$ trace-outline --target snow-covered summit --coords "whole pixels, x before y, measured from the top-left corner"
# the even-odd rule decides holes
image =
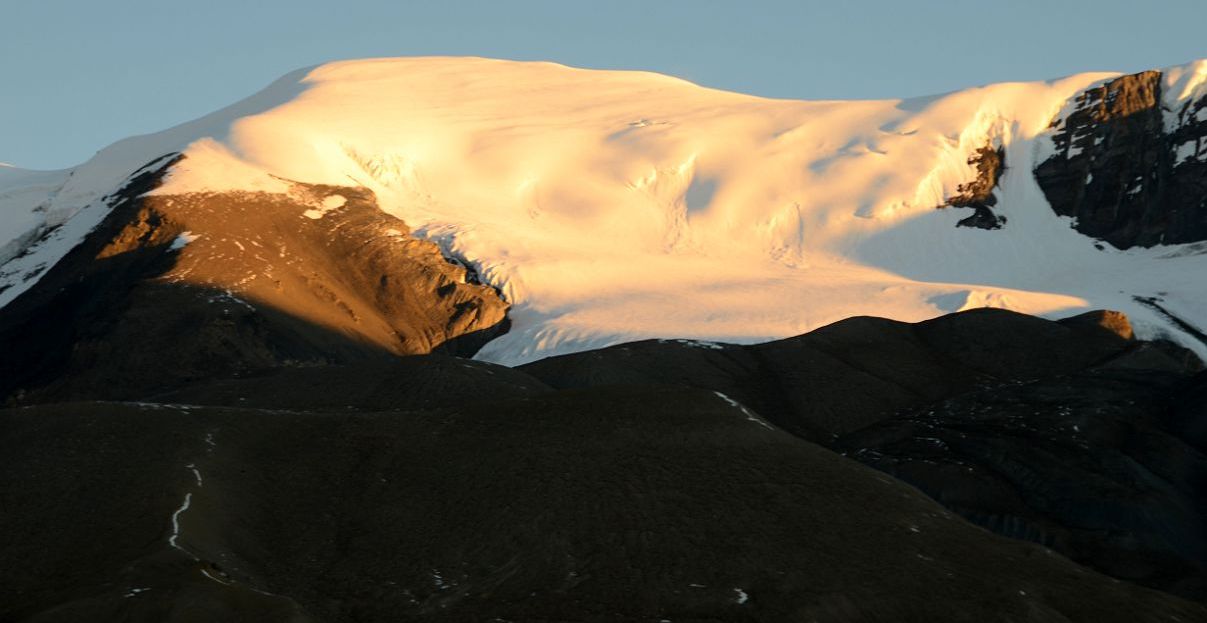
[[[383,207],[458,257],[466,258],[512,302],[513,331],[485,346],[479,357],[509,363],[651,336],[747,342],[798,334],[851,315],[872,314],[913,321],[968,307],[997,306],[1040,315],[1062,315],[1094,307],[1127,311],[1145,338],[1163,332],[1207,352],[1134,296],[1160,298],[1165,308],[1207,326],[1206,256],[1189,247],[1120,251],[1100,247],[1051,210],[1030,172],[1050,150],[1050,125],[1075,95],[1118,74],[1083,74],[1047,82],[998,84],[927,98],[858,102],[773,100],[714,90],[655,73],[580,70],[559,65],[470,58],[405,58],[339,62],[291,73],[250,98],[188,124],[115,143],[72,171],[0,179],[0,261],[49,262],[104,211],[103,199],[136,170],[173,151],[185,153],[156,194],[241,191],[288,192],[290,181],[369,188]],[[1002,230],[955,228],[967,209],[935,209],[978,174],[968,157],[986,146],[1003,148],[1006,165],[994,211],[1008,220]],[[1202,61],[1164,71],[1172,103],[1201,96],[1207,64]],[[82,218],[53,248],[27,249],[32,233]],[[1,267],[0,306],[28,288],[12,262]]]

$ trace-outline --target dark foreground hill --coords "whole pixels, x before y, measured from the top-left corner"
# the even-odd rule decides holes
[[[911,483],[966,518],[1003,535],[1035,541],[1110,574],[1201,599],[1207,596],[1207,449],[1202,395],[1207,381],[1195,356],[1169,343],[1135,341],[1124,315],[1097,311],[1055,322],[1000,310],[979,309],[911,325],[877,318],[852,318],[795,338],[750,347],[685,341],[648,341],[541,361],[521,368],[557,388],[662,383],[721,390],[781,427]]]
[[[432,410],[336,413],[71,402],[3,413],[4,498],[10,511],[0,521],[6,538],[3,618],[11,621],[123,620],[127,621],[646,620],[698,621],[739,620],[1163,621],[1204,617],[1202,606],[1101,576],[1038,546],[994,536],[957,518],[913,488],[765,424],[709,391],[678,389],[590,389]]]
[[[856,318],[789,340],[748,347],[667,341],[630,344],[511,369],[437,354],[329,366],[277,367],[242,376],[194,381],[136,402],[80,401],[0,410],[0,560],[0,621],[1186,621],[1207,620],[1201,601],[1206,380],[1192,357],[1174,346],[1130,340],[1124,318],[1101,314],[1058,323],[987,309],[914,325]]]

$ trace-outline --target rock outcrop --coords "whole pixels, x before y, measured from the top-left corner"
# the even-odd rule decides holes
[[[974,227],[987,230],[1000,229],[1007,221],[1007,217],[997,214],[992,210],[998,201],[995,191],[998,186],[1000,178],[1005,170],[1005,148],[988,145],[977,150],[968,160],[968,164],[976,167],[977,174],[974,180],[961,184],[957,188],[957,194],[947,199],[942,207],[970,208],[974,210],[973,214],[957,222],[957,226],[966,227]]]
[[[411,237],[405,224],[379,209],[371,192],[360,188],[293,184],[290,194],[245,192],[150,195],[169,168],[139,177],[114,196],[111,213],[88,237],[12,303],[0,310],[0,340],[7,352],[0,364],[0,398],[19,399],[83,396],[123,398],[195,380],[242,374],[278,366],[387,361],[399,355],[442,352],[467,356],[507,327],[507,304],[493,288],[476,282],[473,273],[443,257],[437,245]]]
[[[1162,91],[1163,75],[1158,71],[1147,71],[1114,79],[1076,96],[1068,113],[1054,120],[1052,137],[1055,153],[1038,164],[1033,173],[1055,213],[1074,218],[1076,230],[1120,248],[1207,241],[1207,98],[1189,99],[1167,110]]]

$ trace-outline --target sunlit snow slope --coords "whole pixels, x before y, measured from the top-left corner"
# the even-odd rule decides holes
[[[914,321],[969,307],[994,306],[1056,317],[1089,308],[1112,308],[1130,313],[1142,337],[1166,334],[1207,355],[1205,347],[1132,296],[1160,296],[1167,308],[1207,328],[1207,256],[1188,246],[1117,251],[1082,235],[1050,210],[1030,171],[1050,148],[1049,125],[1075,93],[1117,74],[1085,74],[1048,82],[1001,84],[913,100],[822,102],[772,100],[703,88],[678,79],[649,73],[580,70],[559,65],[466,58],[416,58],[340,62],[290,74],[246,101],[169,131],[120,141],[70,172],[35,173],[0,169],[0,262],[11,258],[47,214],[60,221],[73,214],[85,233],[98,201],[138,168],[174,150],[186,153],[157,194],[247,190],[285,192],[285,180],[369,187],[382,206],[452,253],[469,260],[513,302],[513,331],[483,348],[478,357],[510,364],[644,337],[675,337],[750,343],[797,334],[849,316],[867,314]],[[1007,166],[995,212],[1009,219],[1000,231],[954,227],[969,210],[935,208],[975,175],[968,156],[983,145],[1004,146]],[[14,280],[16,262],[51,261],[79,234],[66,228],[57,246],[30,250],[0,269],[14,285],[0,292],[2,306],[28,286]],[[1195,93],[1207,74],[1207,62],[1170,70],[1170,94]]]

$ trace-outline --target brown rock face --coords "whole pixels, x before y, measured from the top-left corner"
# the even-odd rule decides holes
[[[145,176],[123,190],[106,220],[32,288],[0,312],[0,342],[14,346],[0,364],[0,397],[24,391],[67,397],[82,392],[118,398],[195,379],[235,374],[275,366],[387,360],[399,355],[441,352],[468,356],[505,329],[508,305],[493,288],[477,283],[475,275],[443,257],[435,244],[411,237],[405,224],[379,209],[371,192],[360,188],[295,185],[289,194],[221,193],[140,196],[158,184],[159,174]]]
[[[1073,112],[1053,122],[1056,153],[1036,167],[1034,175],[1056,214],[1075,217],[1077,230],[1121,248],[1182,243],[1207,240],[1207,144],[1207,121],[1199,121],[1199,112],[1207,106],[1207,98],[1188,102],[1178,111],[1162,111],[1161,72],[1148,71],[1118,78],[1077,95]],[[1167,112],[1177,118],[1173,130],[1167,129],[1163,118]]]
[[[1135,336],[1133,328],[1127,315],[1119,311],[1107,310],[1093,310],[1059,321],[1067,326],[1081,327],[1106,331],[1125,340],[1133,340]]]
[[[974,209],[974,213],[958,222],[957,226],[987,229],[1000,229],[1007,221],[1006,217],[995,214],[991,208],[997,204],[997,198],[994,192],[1005,169],[1005,153],[1003,147],[994,148],[989,144],[975,152],[968,160],[968,164],[977,166],[977,177],[972,181],[959,185],[955,196],[949,198],[941,208],[949,207],[970,208]]]

